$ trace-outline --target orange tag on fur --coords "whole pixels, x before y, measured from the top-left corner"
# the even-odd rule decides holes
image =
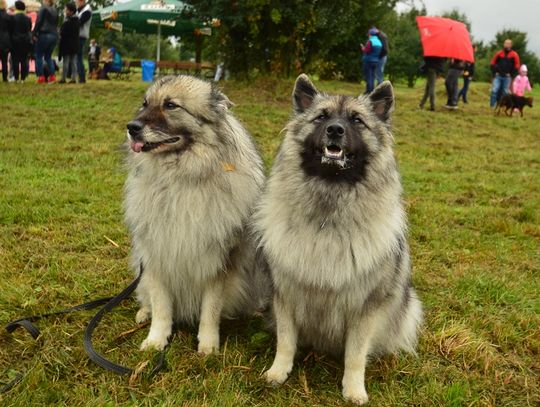
[[[233,164],[229,163],[222,163],[223,169],[226,172],[232,172],[236,170],[235,166]]]

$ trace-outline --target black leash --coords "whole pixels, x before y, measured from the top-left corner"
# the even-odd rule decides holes
[[[132,283],[116,296],[110,299],[103,308],[102,307],[90,321],[87,326],[84,333],[83,342],[84,349],[91,360],[100,366],[106,369],[119,374],[131,374],[133,369],[117,364],[109,360],[104,357],[94,349],[91,338],[94,330],[97,326],[105,314],[110,311],[133,292],[139,283],[144,270],[141,262],[139,275]]]
[[[7,324],[5,327],[8,333],[12,333],[16,328],[20,327],[24,328],[35,340],[40,336],[40,330],[32,323],[38,320],[52,316],[65,314],[83,310],[89,310],[105,304],[89,322],[85,330],[83,340],[83,346],[89,358],[98,365],[108,370],[116,373],[125,375],[133,373],[133,369],[117,364],[107,359],[95,350],[92,343],[92,334],[105,314],[110,311],[121,302],[125,299],[128,298],[138,285],[142,276],[144,269],[141,261],[139,274],[135,280],[119,294],[113,297],[102,298],[59,311],[20,318]],[[169,345],[167,345],[160,355],[159,361],[151,373],[151,377],[161,370],[165,364],[165,355]],[[10,388],[21,380],[19,378],[16,383],[10,384]],[[10,389],[2,389],[1,393]]]
[[[5,327],[8,333],[12,333],[16,329],[20,327],[24,328],[34,339],[38,338],[41,332],[37,326],[32,323],[38,320],[57,315],[61,315],[83,310],[90,310],[108,302],[114,297],[108,297],[95,300],[62,310],[54,312],[42,314],[20,318],[7,324]]]

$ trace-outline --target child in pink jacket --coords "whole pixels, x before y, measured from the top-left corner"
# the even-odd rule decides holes
[[[528,71],[527,66],[523,64],[519,70],[519,74],[514,80],[512,84],[512,93],[518,96],[524,96],[525,91],[531,91],[532,89],[527,75]]]

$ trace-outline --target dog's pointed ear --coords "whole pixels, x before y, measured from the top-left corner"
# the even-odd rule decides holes
[[[218,89],[213,87],[212,92],[212,99],[215,104],[219,110],[224,112],[228,110],[234,106],[234,103],[230,101],[230,99],[223,93]]]
[[[373,110],[379,119],[383,121],[387,121],[394,108],[395,101],[394,96],[393,87],[389,81],[384,81],[368,95],[372,105]]]
[[[309,79],[307,75],[301,73],[296,80],[294,89],[293,94],[293,103],[294,109],[297,113],[301,113],[311,106],[316,95],[319,93],[315,86]]]

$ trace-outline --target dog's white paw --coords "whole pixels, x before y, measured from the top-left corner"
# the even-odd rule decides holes
[[[198,349],[198,353],[205,356],[220,352],[219,351],[219,336],[215,337],[204,337],[199,339]]]
[[[214,345],[206,344],[199,343],[198,348],[198,353],[202,355],[207,356],[219,352],[219,343],[218,345]]]
[[[357,405],[362,405],[368,402],[369,398],[365,388],[357,386],[344,386],[342,393],[343,397],[348,401],[353,403]]]
[[[146,350],[153,349],[160,351],[164,349],[167,345],[168,344],[168,340],[167,336],[161,337],[152,337],[148,336],[141,344],[140,349],[142,351]]]
[[[289,373],[287,370],[276,368],[273,365],[269,370],[265,372],[264,376],[266,381],[269,385],[277,387],[284,383],[287,380]]]
[[[136,314],[136,315],[135,319],[137,324],[141,324],[147,321],[151,318],[151,311],[149,308],[145,307],[141,307]]]

